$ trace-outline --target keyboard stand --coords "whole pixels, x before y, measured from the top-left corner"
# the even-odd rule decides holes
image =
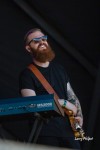
[[[17,137],[16,137],[8,130],[1,124],[0,125],[0,139],[5,139],[3,140],[7,139],[12,140],[17,140]]]
[[[29,136],[28,143],[36,143],[41,130],[44,122],[45,121],[47,120],[40,115],[41,114],[36,113],[35,118],[36,116],[35,122],[34,120],[33,126],[31,132]]]

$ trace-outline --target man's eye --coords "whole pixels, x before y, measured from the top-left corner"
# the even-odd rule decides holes
[[[34,40],[34,43],[39,43],[39,40]]]

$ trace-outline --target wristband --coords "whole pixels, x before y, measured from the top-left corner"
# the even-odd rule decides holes
[[[67,101],[68,100],[64,100],[63,108],[64,107],[66,107]]]

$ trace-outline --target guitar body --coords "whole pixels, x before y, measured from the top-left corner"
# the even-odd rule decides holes
[[[76,138],[84,138],[84,134],[85,134],[83,130],[79,125],[77,120],[76,120],[74,116],[73,111],[66,109],[68,108],[63,107],[65,113],[69,118],[70,123],[73,131]]]

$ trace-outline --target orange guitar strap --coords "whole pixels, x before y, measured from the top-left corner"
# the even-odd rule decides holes
[[[31,64],[27,67],[35,74],[35,75],[41,83],[46,90],[49,94],[54,94],[54,98],[55,102],[58,107],[59,111],[60,111],[62,116],[64,116],[64,112],[58,101],[59,98],[57,94],[50,84],[49,83],[38,69],[35,65]]]

